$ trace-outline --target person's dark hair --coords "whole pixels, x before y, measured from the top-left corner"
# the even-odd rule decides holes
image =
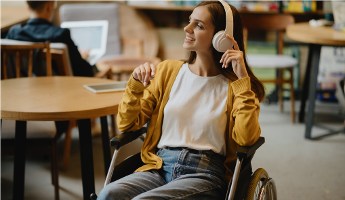
[[[49,1],[33,1],[27,0],[27,3],[31,10],[36,11],[41,11],[44,7],[46,3],[51,2]]]
[[[260,102],[265,98],[265,91],[264,86],[257,78],[253,73],[248,64],[246,59],[246,55],[244,45],[243,33],[243,29],[241,20],[240,15],[236,8],[229,4],[232,10],[233,16],[234,25],[233,32],[233,36],[237,43],[240,49],[243,53],[244,58],[244,62],[249,76],[251,81],[251,86],[252,90],[257,96]],[[206,6],[211,15],[212,19],[211,19],[213,24],[215,28],[214,30],[214,34],[222,30],[225,30],[226,23],[226,19],[225,12],[223,5],[218,1],[203,1],[197,5],[197,7],[202,6]],[[222,68],[222,63],[219,63],[223,54],[222,52],[218,52],[213,46],[212,51],[213,60],[215,65],[223,76],[224,76],[232,81],[239,79],[233,71],[232,67]],[[197,55],[195,51],[191,51],[189,58],[185,61],[190,64],[194,63]]]

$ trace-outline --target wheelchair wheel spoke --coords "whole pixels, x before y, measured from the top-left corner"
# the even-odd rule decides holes
[[[254,173],[251,178],[249,186],[247,192],[245,200],[272,200],[276,200],[276,190],[275,186],[274,181],[270,178],[265,170],[261,168],[258,168]]]

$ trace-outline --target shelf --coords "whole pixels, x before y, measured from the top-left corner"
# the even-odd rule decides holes
[[[283,13],[294,15],[321,15],[319,16],[324,15],[324,11],[322,10],[318,10],[315,12],[290,12],[284,11]]]
[[[133,5],[129,4],[130,7],[137,9],[154,10],[165,10],[182,11],[193,11],[195,7],[196,6],[181,6],[163,5],[156,5],[152,4],[148,5]]]
[[[182,6],[166,5],[162,5],[148,4],[150,5],[145,4],[139,5],[141,4],[135,5],[133,5],[129,4],[129,6],[136,9],[145,10],[161,10],[180,11],[193,11],[195,7],[196,6]],[[315,12],[290,12],[284,11],[283,13],[295,15],[324,15],[324,12],[321,10],[319,10]],[[255,14],[275,14],[279,12],[277,11],[257,11],[243,10],[239,10],[240,13],[243,13],[248,14],[246,13]]]
[[[156,5],[152,4],[148,5],[145,4],[141,5],[128,5],[132,7],[132,8],[146,10],[163,10],[180,11],[193,11],[195,7],[196,6],[183,6],[165,5]],[[279,11],[255,11],[243,10],[239,10],[239,12],[244,13],[276,13]]]

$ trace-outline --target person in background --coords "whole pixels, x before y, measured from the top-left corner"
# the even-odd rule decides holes
[[[69,30],[56,26],[54,26],[51,22],[53,18],[56,5],[56,1],[27,1],[29,9],[31,13],[30,18],[25,25],[14,25],[9,31],[5,39],[22,40],[20,41],[42,42],[49,41],[52,43],[65,43],[68,47],[69,54],[72,70],[74,76],[82,76],[91,77],[98,71],[96,67],[91,65],[85,60],[88,56],[88,50],[83,50],[79,51],[77,47],[74,43],[71,37]],[[55,73],[57,72],[56,67],[53,62],[53,70]]]
[[[203,1],[194,10],[190,16],[189,24],[184,28],[186,35],[183,47],[191,52],[187,61],[167,60],[156,66],[146,63],[136,68],[127,84],[126,90],[118,109],[117,123],[120,131],[125,132],[134,131],[139,129],[151,119],[141,151],[141,159],[145,165],[137,169],[136,172],[105,186],[98,196],[98,200],[151,199],[224,199],[227,184],[232,177],[236,161],[235,153],[239,146],[248,146],[254,144],[261,134],[259,122],[260,103],[265,97],[264,86],[255,76],[248,66],[246,59],[243,38],[243,30],[240,16],[236,8],[230,5],[233,15],[233,37],[228,34],[226,39],[231,41],[233,45],[228,47],[225,53],[217,51],[212,45],[212,39],[217,32],[225,29],[226,21],[225,11],[220,1]]]

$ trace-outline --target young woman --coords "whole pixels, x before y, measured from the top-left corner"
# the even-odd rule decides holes
[[[141,151],[141,157],[145,165],[141,167],[134,173],[107,185],[101,192],[98,199],[212,199],[219,199],[224,197],[228,183],[232,176],[236,160],[235,153],[239,146],[253,145],[259,137],[261,132],[258,121],[260,106],[259,102],[263,99],[265,94],[263,85],[252,73],[246,61],[243,40],[242,26],[240,16],[237,10],[232,6],[234,25],[234,38],[227,36],[234,44],[233,48],[229,49],[224,53],[217,52],[212,45],[213,36],[219,31],[225,29],[226,19],[224,7],[219,1],[206,1],[199,4],[194,10],[190,17],[190,22],[184,29],[186,36],[183,47],[191,51],[190,56],[186,62],[168,60],[161,63],[156,67],[147,63],[135,69],[127,85],[126,91],[119,106],[118,119],[118,128],[122,131],[133,131],[140,128],[150,120],[150,124]]]

